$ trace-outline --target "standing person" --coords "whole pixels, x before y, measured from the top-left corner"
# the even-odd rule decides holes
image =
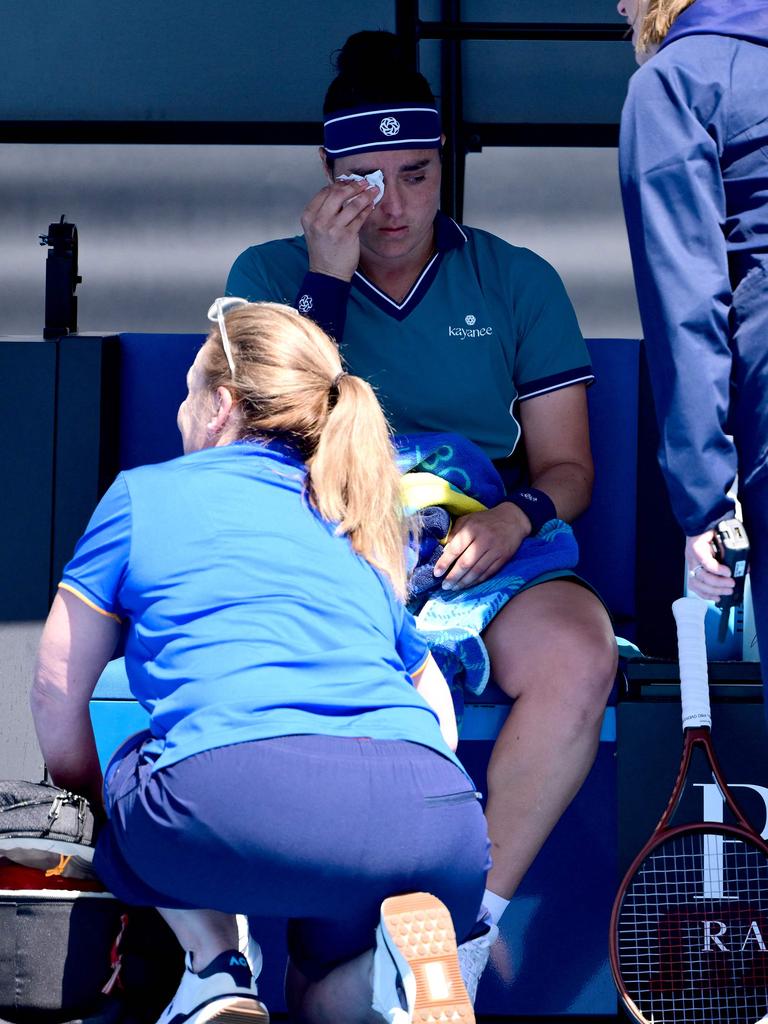
[[[729,569],[715,561],[710,545],[717,522],[735,516],[731,490],[735,477],[751,547],[751,576],[758,641],[764,660],[768,652],[768,122],[768,0],[620,0],[618,11],[630,21],[640,68],[633,76],[622,116],[620,154],[621,184],[639,302],[661,433],[660,457],[676,515],[686,535],[686,556],[690,588],[705,599],[716,599],[734,589]]]
[[[508,500],[494,508],[460,518],[434,571],[447,589],[460,589],[489,578],[512,557],[523,540],[555,516],[571,521],[589,505],[593,475],[589,443],[585,386],[592,378],[587,351],[568,297],[555,271],[538,256],[482,231],[461,226],[439,212],[441,128],[434,98],[425,78],[409,68],[390,32],[361,32],[349,38],[338,58],[338,72],[325,97],[322,161],[328,184],[311,199],[301,217],[305,235],[252,247],[238,257],[227,280],[227,293],[291,302],[337,337],[350,368],[373,384],[397,432],[446,431],[464,435],[493,459],[506,459],[524,438],[531,479],[512,482]],[[570,571],[542,575],[506,604],[483,634],[495,680],[515,702],[489,762],[487,815],[494,859],[484,902],[496,923],[545,839],[578,790],[594,761],[605,703],[615,676],[617,648],[603,603]],[[496,928],[461,949],[463,976],[473,996]]]
[[[288,917],[290,956],[285,992],[291,1013],[308,1024],[368,1024],[383,1019],[404,1024],[417,1012],[473,1020],[460,977],[448,907],[460,940],[475,926],[488,864],[487,831],[475,789],[455,757],[455,722],[447,687],[404,605],[404,523],[399,504],[399,478],[383,415],[368,383],[343,371],[336,345],[310,321],[284,306],[219,299],[208,315],[217,323],[193,362],[178,420],[186,454],[170,462],[121,473],[100,503],[64,572],[42,639],[31,703],[44,757],[56,784],[100,802],[101,777],[88,710],[89,697],[116,644],[120,620],[128,620],[126,663],[131,692],[150,714],[150,731],[124,744],[106,772],[107,822],[99,836],[93,866],[110,890],[127,903],[158,906],[187,952],[187,972],[161,1024],[267,1021],[238,946],[234,914]],[[391,900],[418,889],[433,895]],[[424,961],[415,976],[408,962]]]

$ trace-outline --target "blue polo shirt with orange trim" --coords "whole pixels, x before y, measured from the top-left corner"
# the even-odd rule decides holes
[[[101,613],[129,621],[125,664],[132,693],[149,713],[154,770],[215,747],[281,735],[314,734],[406,740],[430,747],[459,764],[442,739],[436,715],[411,685],[429,655],[427,645],[388,582],[311,508],[304,493],[305,466],[285,445],[244,442],[197,452],[165,463],[122,472],[100,503],[59,584]]]
[[[518,404],[548,392],[594,379],[586,346],[572,306],[556,270],[529,249],[516,247],[487,232],[462,226],[440,213],[435,222],[436,251],[402,303],[393,301],[358,270],[349,284],[324,275],[309,273],[305,238],[282,239],[249,248],[235,260],[227,281],[226,292],[254,301],[275,301],[293,305],[337,338],[348,370],[368,380],[374,387],[392,425],[399,434],[430,431],[459,433],[480,446],[492,460],[512,454],[520,438]]]

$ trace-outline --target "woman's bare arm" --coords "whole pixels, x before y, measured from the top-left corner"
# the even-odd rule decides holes
[[[44,759],[54,783],[86,797],[96,806],[100,806],[102,779],[89,712],[89,701],[100,675],[113,653],[118,639],[119,625],[113,618],[100,614],[71,593],[60,590],[55,598],[45,626],[38,654],[30,700],[36,731]]]

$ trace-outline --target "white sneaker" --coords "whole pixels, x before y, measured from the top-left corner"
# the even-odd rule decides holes
[[[491,947],[498,938],[499,930],[495,924],[490,923],[488,931],[481,935],[467,941],[458,946],[458,958],[462,978],[472,1004],[474,1007],[479,980],[488,963]]]
[[[186,968],[175,996],[158,1020],[157,1024],[269,1024],[269,1015],[266,1007],[258,999],[256,985],[246,958],[237,950],[229,950],[216,957],[206,969],[197,974],[192,971],[188,953],[185,961]]]
[[[386,899],[382,904],[374,954],[372,1007],[390,1024],[409,1024],[416,1019],[474,1024],[475,1016],[460,973],[455,935],[449,911],[440,900],[428,893],[413,893]]]

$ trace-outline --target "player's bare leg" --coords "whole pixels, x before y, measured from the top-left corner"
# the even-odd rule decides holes
[[[583,782],[595,758],[605,704],[615,677],[618,656],[609,618],[601,603],[590,591],[573,582],[550,581],[517,595],[499,614],[484,635],[491,659],[493,679],[515,702],[494,747],[488,770],[488,795],[487,814],[494,864],[486,888],[504,899],[510,899],[548,835]]]
[[[310,982],[290,960],[286,975],[286,1000],[291,1018],[299,1024],[338,1024],[342,1022],[358,1022],[362,1024],[382,1024],[383,1018],[371,1008],[373,953],[369,951],[351,961],[340,965],[318,982]]]
[[[161,915],[172,930],[186,954],[184,971],[175,995],[158,1020],[157,1024],[171,1024],[182,1021],[192,1024],[200,1024],[204,1021],[228,1021],[232,1024],[269,1024],[269,1013],[259,998],[251,967],[238,948],[239,934],[236,916],[212,910],[199,909],[158,909]]]

